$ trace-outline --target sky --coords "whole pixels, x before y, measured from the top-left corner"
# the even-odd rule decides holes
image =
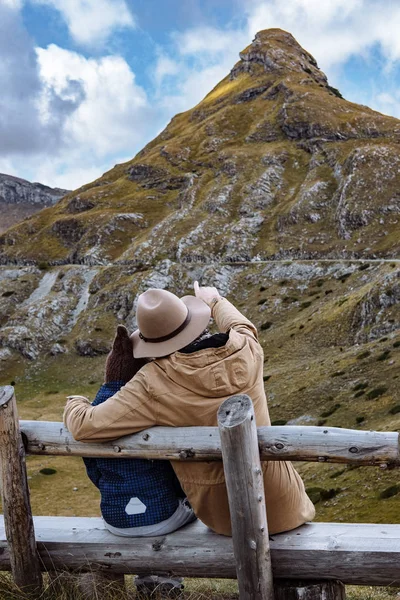
[[[0,172],[67,189],[74,189],[95,179],[118,163],[129,160],[164,128],[173,116],[196,105],[230,70],[238,59],[238,53],[249,44],[259,30],[275,27],[291,32],[303,47],[313,55],[333,86],[338,88],[345,98],[400,119],[400,0],[0,0]]]

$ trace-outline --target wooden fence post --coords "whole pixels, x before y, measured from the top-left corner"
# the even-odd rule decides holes
[[[0,387],[0,453],[2,484],[2,496],[5,527],[10,556],[11,567],[14,580],[17,586],[25,592],[39,595],[42,589],[42,577],[39,558],[37,552],[27,479],[25,459],[25,452],[20,433],[14,388],[10,386]]]
[[[224,401],[218,411],[218,424],[220,433],[222,454],[231,516],[233,545],[236,564],[240,600],[274,600],[274,595],[263,479],[259,453],[256,424],[251,399],[245,395],[236,395]]]

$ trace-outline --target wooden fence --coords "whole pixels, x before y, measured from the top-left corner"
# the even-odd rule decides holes
[[[232,571],[222,565],[228,554],[227,545],[233,542],[233,550],[241,600],[341,600],[344,596],[344,586],[335,579],[338,561],[356,557],[357,564],[346,570],[345,564],[339,574],[351,573],[346,580],[358,583],[393,583],[400,586],[400,569],[389,562],[400,558],[400,526],[390,532],[395,544],[386,551],[376,552],[375,546],[359,548],[361,552],[345,553],[321,566],[321,581],[318,581],[318,568],[310,566],[316,554],[306,549],[301,557],[308,567],[297,569],[308,582],[273,580],[273,574],[260,459],[325,462],[396,467],[400,464],[398,433],[363,431],[324,427],[256,427],[252,402],[247,396],[239,395],[224,401],[218,412],[218,427],[165,428],[157,427],[105,444],[87,444],[75,441],[62,423],[21,421],[19,429],[14,390],[10,385],[0,389],[0,455],[4,516],[10,567],[17,584],[38,597],[42,588],[41,571],[45,561],[38,553],[30,505],[24,454],[91,456],[113,458],[140,458],[188,461],[223,460],[232,522],[232,540],[209,533],[200,542],[198,556],[196,552],[196,538],[192,542],[192,551],[178,560],[186,573],[191,572],[206,576],[209,572],[221,576],[232,576]],[[221,566],[201,571],[200,544],[212,543],[221,556]],[[374,554],[374,569],[363,569],[362,574],[356,575],[369,551]],[[142,544],[144,555],[147,541],[131,540],[132,547]],[[178,532],[167,537],[183,541]],[[127,544],[118,538],[112,545]],[[333,557],[336,549],[328,549]],[[77,567],[73,559],[70,566]],[[82,566],[86,557],[81,557]]]

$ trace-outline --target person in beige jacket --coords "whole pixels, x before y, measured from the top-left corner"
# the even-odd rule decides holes
[[[217,426],[217,409],[225,399],[239,393],[249,395],[254,404],[257,426],[269,426],[270,422],[263,380],[263,350],[258,340],[256,327],[214,288],[201,287],[195,282],[195,296],[186,296],[180,299],[166,290],[149,289],[139,297],[137,311],[138,330],[132,335],[134,358],[152,357],[152,361],[147,364],[117,393],[102,404],[93,407],[86,398],[79,396],[69,397],[64,414],[64,422],[76,440],[87,442],[105,442],[157,425],[176,427],[203,426]],[[172,461],[173,468],[198,518],[218,534],[232,535],[227,493],[222,462],[186,462]],[[290,462],[276,461],[262,463],[269,531],[273,534],[293,529],[314,518],[315,510],[305,491],[303,482]],[[204,333],[212,315],[220,333],[213,336]]]

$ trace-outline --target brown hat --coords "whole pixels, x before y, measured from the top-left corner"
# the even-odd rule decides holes
[[[169,355],[179,350],[194,341],[204,330],[208,325],[211,315],[211,310],[204,301],[194,296],[186,296],[180,299],[175,295],[165,290],[151,288],[139,296],[136,314],[138,330],[131,335],[134,357],[139,358],[152,357],[156,358]]]

